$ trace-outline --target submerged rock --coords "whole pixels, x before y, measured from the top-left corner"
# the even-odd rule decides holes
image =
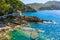
[[[35,39],[36,38],[38,37],[38,33],[34,31],[34,32],[31,33],[31,38]]]
[[[45,35],[39,34],[35,31],[29,32],[31,31],[26,31],[19,29],[21,30],[14,30],[9,32],[10,37],[11,35],[11,40],[17,40],[15,39],[20,40],[46,40],[46,37],[43,36]],[[39,35],[40,35],[40,36],[39,37]]]

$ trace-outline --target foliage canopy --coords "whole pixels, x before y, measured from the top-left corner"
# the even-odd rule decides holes
[[[23,7],[24,4],[19,0],[0,0],[0,16],[6,14],[12,13],[13,12],[17,12],[18,9],[20,11]]]

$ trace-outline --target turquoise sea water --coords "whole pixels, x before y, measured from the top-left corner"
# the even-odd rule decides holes
[[[28,16],[35,16],[41,19],[46,20],[54,20],[52,21],[56,22],[56,24],[50,23],[43,23],[35,24],[31,24],[31,27],[34,28],[40,29],[45,31],[44,34],[45,35],[47,35],[45,36],[51,40],[60,40],[60,10],[42,10],[44,11],[32,12],[28,12],[23,15]]]
[[[11,40],[47,40],[47,39],[44,35],[43,33],[38,33],[38,37],[36,38],[32,38],[31,36],[31,32],[27,31],[25,31],[20,29],[18,30],[9,31],[9,33],[7,33],[11,36]],[[33,32],[33,31],[32,30],[32,32]]]

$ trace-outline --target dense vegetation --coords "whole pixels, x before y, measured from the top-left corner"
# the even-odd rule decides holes
[[[6,14],[12,13],[13,12],[17,12],[17,10],[21,10],[24,4],[19,0],[0,0],[0,16]]]
[[[60,2],[58,1],[49,1],[44,4],[40,3],[36,3],[26,4],[29,6],[35,9],[36,10],[60,10]]]

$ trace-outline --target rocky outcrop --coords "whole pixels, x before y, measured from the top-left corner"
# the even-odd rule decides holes
[[[20,16],[20,19],[25,20],[28,22],[41,22],[41,19],[37,18],[39,17],[31,16]]]
[[[20,18],[22,21],[21,22],[25,21],[26,24],[26,22],[30,22],[41,23],[53,23],[53,21],[51,20],[43,20],[35,16],[20,16]]]
[[[41,21],[38,17],[32,16],[27,17],[29,16],[21,16],[19,17],[12,18],[8,17],[6,21],[4,21],[4,22],[0,20],[1,21],[0,24],[2,24],[3,26],[4,27],[8,25],[9,26],[13,27],[14,29],[14,26],[24,24],[26,25],[30,23],[27,22],[41,22]],[[6,24],[6,25],[5,26],[5,24]],[[1,26],[2,25],[0,25],[0,26]]]
[[[54,21],[50,20],[42,20],[39,18],[35,16],[22,16],[13,18],[8,17],[7,20],[8,21],[3,22],[2,20],[0,24],[4,23],[3,24],[3,25],[6,24],[6,25],[2,27],[5,27],[7,25],[13,27],[14,29],[14,26],[18,25],[22,25],[23,24],[28,25],[29,23],[29,22],[42,23],[48,23],[46,22],[51,23]],[[10,23],[10,24],[9,25],[9,23]]]
[[[21,17],[17,17],[13,19],[9,18],[11,19],[8,18],[7,22],[8,20],[8,23],[16,24],[17,25],[26,24],[27,26],[28,22],[42,22],[42,20],[37,17],[33,16],[19,16]]]
[[[27,26],[28,22],[32,22],[39,23],[40,22],[41,23],[48,22],[52,22],[52,20],[43,20],[35,16],[19,16],[21,17],[17,17],[13,19],[11,19],[7,20],[11,23],[19,25],[24,24],[26,24]]]

